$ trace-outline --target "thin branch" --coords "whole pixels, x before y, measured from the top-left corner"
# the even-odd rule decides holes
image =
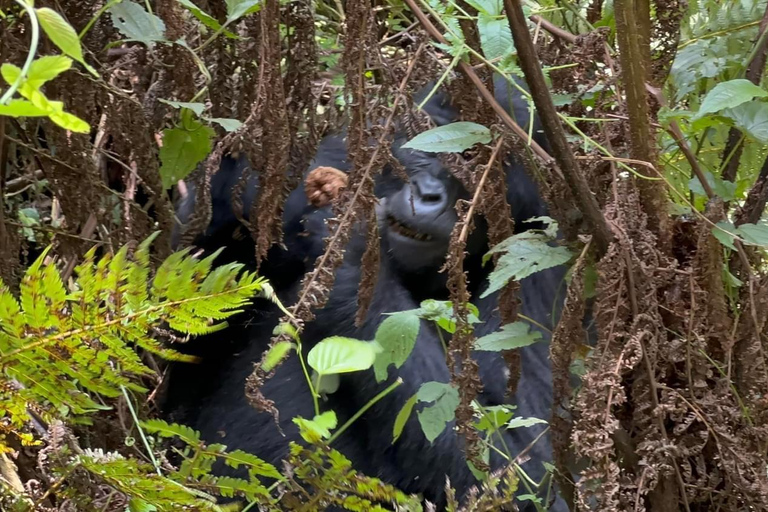
[[[534,153],[548,165],[554,162],[552,156],[536,142],[530,139],[528,133],[515,122],[505,108],[500,105],[493,95],[484,85],[479,77],[471,66],[467,62],[460,61],[458,67],[473,83],[482,97],[488,102],[507,127],[525,143],[529,145]],[[448,45],[449,43],[416,4],[415,0],[404,0],[421,24],[434,40],[442,44]]]
[[[565,133],[548,90],[528,28],[520,0],[504,0],[504,6],[517,51],[520,65],[523,71],[546,135],[551,145],[554,156],[581,211],[591,226],[598,254],[602,256],[606,251],[611,240],[612,235],[584,176],[566,138]]]

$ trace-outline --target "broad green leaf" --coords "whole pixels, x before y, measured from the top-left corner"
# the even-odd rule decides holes
[[[540,419],[531,417],[529,418],[514,418],[507,423],[506,427],[509,429],[524,427],[529,427],[538,424],[547,424],[547,421]]]
[[[325,339],[312,348],[307,356],[307,363],[320,375],[338,374],[366,370],[372,366],[380,348],[377,344],[349,338],[334,336]]]
[[[415,345],[420,325],[420,320],[416,315],[408,313],[401,313],[387,317],[377,329],[375,337],[375,341],[382,347],[382,351],[376,358],[374,365],[375,378],[379,382],[386,380],[388,367],[393,363],[397,369],[401,367],[411,353]]]
[[[45,117],[48,115],[48,111],[41,109],[30,102],[22,99],[15,99],[10,101],[8,105],[0,105],[0,115],[4,116],[8,116],[16,118],[21,117]]]
[[[734,237],[731,233],[737,233],[735,226],[730,222],[719,222],[712,230],[713,235],[720,243],[735,251],[738,250],[734,244]]]
[[[112,16],[114,27],[128,39],[138,41],[148,45],[152,43],[165,40],[165,25],[162,19],[146,11],[143,6],[128,0],[123,0],[122,2],[112,6],[109,10]]]
[[[263,0],[226,0],[227,10],[227,22],[229,23],[249,14],[259,11]]]
[[[714,193],[725,201],[731,201],[736,198],[736,191],[737,187],[736,183],[730,182],[714,176],[710,171],[704,170],[703,173]],[[697,176],[689,180],[689,189],[696,194],[702,196],[706,196],[706,193]]]
[[[742,104],[734,108],[724,110],[721,115],[732,120],[736,126],[748,135],[762,144],[768,144],[768,104],[761,101],[751,101]]]
[[[266,372],[270,372],[294,346],[291,342],[285,341],[281,341],[270,348],[264,359],[264,363],[262,365],[262,369]]]
[[[478,30],[480,34],[481,44],[485,57],[492,60],[501,58],[510,54],[515,51],[515,48],[508,21],[505,17],[492,16],[481,14],[478,17]]]
[[[542,335],[539,331],[531,330],[529,325],[521,321],[504,325],[501,330],[484,336],[475,341],[474,350],[495,352],[525,347],[533,344],[542,339]]]
[[[492,249],[488,254],[506,250],[505,254],[500,257],[494,270],[489,277],[489,286],[480,297],[483,298],[500,289],[511,279],[520,280],[534,273],[553,267],[564,264],[570,260],[572,253],[565,247],[548,245],[548,237],[535,233],[521,233],[508,239]]]
[[[70,69],[72,64],[72,60],[62,55],[44,56],[33,61],[26,78],[27,83],[34,88],[38,89],[47,82],[55,78],[62,73]]]
[[[747,244],[765,247],[768,247],[768,225],[760,224],[743,224],[738,227],[737,232]]]
[[[161,163],[160,172],[164,188],[169,188],[177,181],[186,177],[212,151],[212,141],[215,134],[213,129],[196,121],[191,121],[188,129],[177,127],[163,131],[163,144],[159,152]]]
[[[173,107],[178,109],[185,108],[190,110],[199,116],[204,112],[205,108],[205,104],[197,102],[182,102],[174,101],[163,99],[159,99],[160,102],[167,104]]]
[[[462,152],[478,143],[485,144],[491,142],[491,134],[489,129],[476,123],[468,122],[455,122],[428,130],[418,135],[401,147],[433,153],[446,152]]]
[[[705,97],[697,114],[696,117],[700,117],[707,114],[721,111],[727,108],[732,108],[751,100],[755,97],[764,97],[768,96],[768,92],[745,79],[736,79],[717,84]]]
[[[431,444],[444,430],[447,424],[455,418],[455,410],[460,402],[458,390],[448,383],[434,382],[427,382],[422,385],[417,394],[419,402],[435,402],[417,413],[420,424],[425,435]]]
[[[500,406],[496,406],[486,407],[482,410],[483,414],[481,418],[476,425],[476,429],[487,432],[493,432],[505,426],[506,424],[513,416],[512,410],[513,406],[502,405]]]
[[[219,21],[201,9],[189,0],[177,0],[180,4],[189,10],[195,18],[196,18],[205,26],[215,31],[221,30],[222,26]],[[222,32],[226,37],[236,39],[239,37],[227,30],[223,30]]]
[[[397,415],[395,419],[393,430],[393,444],[399,438],[411,414],[418,397],[415,393],[404,405]]]
[[[222,127],[226,131],[230,133],[235,131],[242,127],[243,123],[237,119],[227,118],[203,118],[210,122],[215,123]]]
[[[99,76],[97,72],[85,62],[79,37],[73,27],[57,12],[47,7],[36,9],[36,12],[40,25],[50,40],[64,53],[85,66],[87,70],[95,76]]]

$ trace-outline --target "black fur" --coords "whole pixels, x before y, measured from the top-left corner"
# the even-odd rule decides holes
[[[301,336],[306,350],[331,334],[371,340],[385,313],[417,308],[425,298],[446,299],[445,276],[438,272],[448,246],[448,236],[456,220],[455,200],[468,194],[434,156],[400,148],[405,139],[397,138],[393,146],[395,155],[409,172],[410,184],[403,184],[387,169],[377,181],[377,194],[385,200],[379,211],[382,245],[378,284],[364,326],[354,326],[364,244],[363,228],[352,237],[327,305],[305,329]],[[192,425],[210,442],[222,442],[232,449],[244,449],[276,464],[287,455],[288,441],[299,439],[293,416],[313,417],[314,412],[311,398],[296,356],[289,358],[262,388],[264,395],[276,403],[285,437],[281,437],[270,415],[256,412],[244,398],[244,381],[266,348],[279,315],[274,306],[262,300],[249,313],[233,320],[231,327],[196,344],[205,347],[205,364],[177,366],[171,376],[167,403],[173,419]],[[383,384],[377,384],[371,371],[343,375],[339,388],[320,407],[335,410],[341,424],[398,376],[405,382],[368,411],[335,443],[360,472],[386,480],[407,492],[421,493],[431,501],[443,504],[446,475],[461,495],[476,482],[466,463],[462,439],[449,427],[430,446],[413,414],[396,444],[391,443],[392,424],[399,409],[426,381],[449,381],[449,373],[437,332],[431,323],[422,322],[416,345],[408,361]],[[287,305],[296,299],[300,278],[322,251],[322,237],[328,233],[323,221],[330,213],[328,208],[318,210],[309,206],[301,188],[291,194],[284,210],[285,248],[273,248],[262,271]],[[550,418],[552,393],[547,343],[539,343],[522,350],[522,375],[515,398],[506,398],[506,367],[498,353],[477,352],[484,389],[479,399],[485,406],[514,402],[516,416]],[[247,164],[243,158],[226,160],[212,182],[213,220],[197,244],[207,249],[229,246],[221,260],[252,261],[254,248],[248,236],[232,238],[238,224],[232,211],[231,191]],[[521,282],[521,313],[552,329],[559,307],[564,269],[558,268],[537,273]],[[508,198],[518,227],[526,219],[546,213],[533,181],[518,163],[510,159],[505,166],[508,178]],[[477,298],[487,284],[488,268],[481,265],[481,258],[488,248],[481,222],[469,244],[466,264],[472,296]],[[324,138],[310,169],[324,164],[348,171],[344,139],[342,134]],[[483,322],[476,327],[478,337],[500,329],[497,294],[476,301]],[[537,481],[545,475],[542,463],[553,460],[547,435],[529,449],[530,460],[522,468]],[[504,440],[513,457],[528,447],[543,429],[539,426],[508,431]],[[512,104],[515,116],[524,125],[531,121],[527,105],[518,94],[509,95],[505,80],[497,79],[497,98],[504,104]],[[438,124],[450,123],[456,116],[445,94],[434,96],[425,109]],[[430,242],[420,242],[398,235],[392,221],[430,235]],[[243,196],[245,213],[256,194],[256,181],[252,179]],[[190,199],[179,207],[179,219],[186,220],[194,206]],[[534,124],[534,136],[541,145],[546,143]],[[494,468],[503,464],[499,457],[491,457]],[[566,510],[559,499],[552,510]]]

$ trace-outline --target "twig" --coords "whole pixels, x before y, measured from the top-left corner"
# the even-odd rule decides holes
[[[415,53],[400,84],[389,115],[385,121],[381,134],[368,164],[362,173],[363,178],[358,182],[360,183],[348,205],[338,227],[346,226],[356,212],[354,206],[363,192],[366,183],[369,178],[373,165],[377,160],[381,148],[385,142],[389,128],[394,121],[395,113],[402,98],[409,79],[417,61],[425,46],[422,42]],[[302,294],[291,309],[294,314],[299,311],[300,306],[304,303],[313,287],[312,285],[325,270],[327,262],[341,236],[341,229],[338,228],[328,240],[324,254],[315,266],[312,273],[303,285]]]
[[[3,190],[4,195],[10,195],[22,190],[33,183],[42,179],[44,175],[43,170],[37,169],[30,175],[24,176],[7,181]],[[5,160],[0,160],[1,162]]]
[[[463,226],[458,239],[459,243],[465,243],[468,236],[469,225],[483,188],[490,170],[493,166],[500,151],[503,145],[503,138],[500,137],[496,145],[493,150],[487,165],[486,166],[479,182],[475,189],[475,191],[468,210],[465,217]]]
[[[540,26],[552,35],[561,39],[571,44],[575,43],[577,39],[577,36],[566,30],[537,15],[533,15],[528,19]]]

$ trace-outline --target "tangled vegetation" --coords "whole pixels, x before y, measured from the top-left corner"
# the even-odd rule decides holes
[[[180,240],[188,244],[211,220],[210,180],[226,153],[243,152],[257,165],[260,192],[249,213],[258,262],[281,237],[283,201],[299,183],[321,136],[347,122],[351,171],[337,196],[324,255],[303,280],[298,302],[280,306],[285,314],[270,349],[244,384],[253,406],[278,413],[258,389],[285,357],[299,357],[314,397],[324,376],[373,368],[377,379],[407,358],[422,318],[436,322],[452,336],[446,355],[454,372],[451,384],[427,383],[398,414],[394,438],[418,401],[431,405],[418,412],[424,435],[433,440],[452,419],[467,442],[467,457],[484,482],[461,503],[449,492],[449,510],[496,510],[514,506],[514,496],[547,504],[529,493],[514,463],[496,474],[485,471],[486,439],[494,430],[547,420],[556,447],[551,472],[571,510],[725,511],[768,510],[768,216],[768,90],[764,76],[768,51],[768,6],[764,0],[332,0],[100,0],[96,1],[0,0],[0,510],[226,510],[232,507],[313,511],[336,505],[349,510],[423,510],[432,506],[357,471],[332,443],[345,428],[331,412],[295,419],[303,438],[280,469],[248,453],[205,443],[193,429],[157,419],[155,396],[162,391],[165,361],[185,358],[172,347],[191,336],[215,331],[257,294],[277,301],[268,283],[237,264],[211,269],[213,259],[171,250],[174,200],[196,182],[197,207]],[[409,147],[438,150],[472,198],[462,203],[445,266],[451,302],[430,301],[385,320],[373,343],[331,337],[301,356],[301,329],[325,302],[354,225],[376,216],[372,177],[388,162],[395,120],[420,117],[410,94],[431,81],[446,85],[459,104],[462,122],[412,134]],[[513,418],[509,410],[478,407],[479,378],[469,356],[472,348],[503,352],[513,390],[520,373],[519,348],[537,342],[512,298],[519,279],[560,263],[570,265],[565,307],[550,344],[556,405],[551,418]],[[501,290],[502,331],[476,340],[471,326],[476,320],[462,265],[474,213],[486,217],[495,265],[490,291]],[[523,155],[551,210],[545,229],[513,235],[501,162],[509,151]],[[494,100],[492,74],[525,77],[551,147],[550,155]],[[365,315],[377,277],[378,231],[370,224],[358,315]],[[214,462],[245,470],[243,478],[214,476]],[[592,317],[597,341],[587,344],[582,319]]]

